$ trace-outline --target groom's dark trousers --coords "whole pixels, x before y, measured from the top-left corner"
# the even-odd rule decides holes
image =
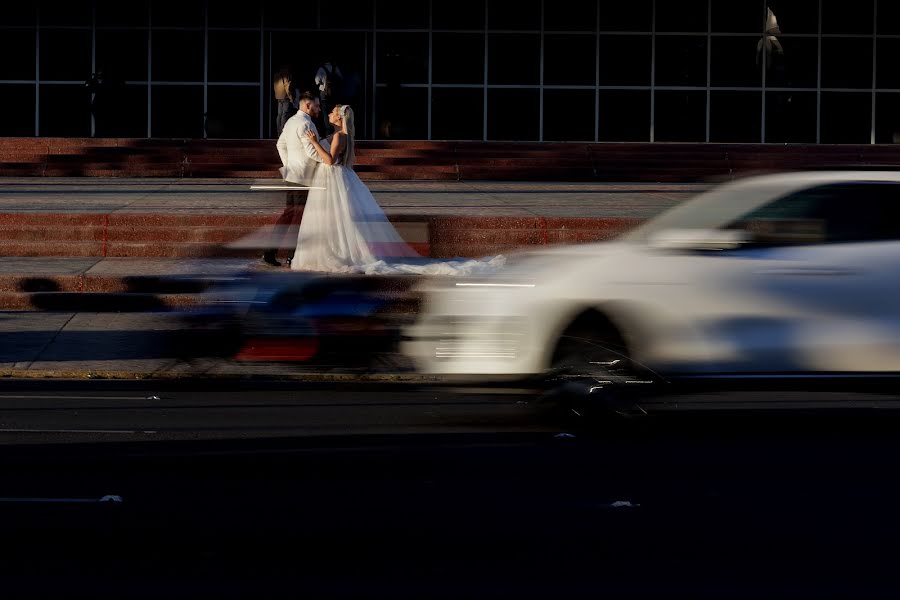
[[[288,248],[288,257],[292,260],[296,248],[299,226],[302,217],[303,209],[308,196],[308,190],[286,191],[286,207],[276,223],[271,240],[273,246],[265,252],[274,258],[279,248]]]

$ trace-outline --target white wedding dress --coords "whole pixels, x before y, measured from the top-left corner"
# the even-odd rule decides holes
[[[309,192],[299,229],[298,242],[291,269],[301,271],[378,274],[465,275],[492,273],[500,269],[507,260],[501,255],[481,260],[467,259],[441,260],[422,257],[404,241],[391,224],[367,187],[352,169],[338,164],[331,166],[322,164],[317,169],[311,185],[315,188]],[[327,148],[327,140],[323,140],[322,145]]]

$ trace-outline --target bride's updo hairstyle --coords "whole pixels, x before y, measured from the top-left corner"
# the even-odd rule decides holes
[[[355,161],[355,119],[353,109],[348,105],[339,105],[339,113],[342,119],[342,131],[346,137],[346,147],[342,161],[342,164],[347,167],[352,167]]]

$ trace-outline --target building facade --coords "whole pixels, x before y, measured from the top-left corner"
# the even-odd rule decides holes
[[[315,0],[228,4],[214,0],[44,1],[5,4],[0,11],[0,93],[3,97],[0,136],[200,138],[273,138],[276,107],[272,86],[274,74],[289,65],[298,88],[313,90],[317,66],[330,58],[342,69],[345,100],[356,108],[358,135],[367,139],[795,143],[893,143],[900,140],[900,72],[893,61],[900,55],[900,4],[894,0],[634,0],[622,2],[603,0],[519,0],[513,4],[496,0]]]

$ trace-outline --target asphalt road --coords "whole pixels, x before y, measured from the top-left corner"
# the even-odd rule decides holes
[[[0,387],[0,413],[5,429],[0,454],[0,565],[4,597],[61,597],[557,598],[638,597],[745,598],[897,598],[900,586],[895,567],[900,556],[900,486],[900,419],[894,411],[665,413],[588,426],[502,390],[464,394],[447,390],[357,386],[268,389],[148,387],[146,383],[6,383]]]

